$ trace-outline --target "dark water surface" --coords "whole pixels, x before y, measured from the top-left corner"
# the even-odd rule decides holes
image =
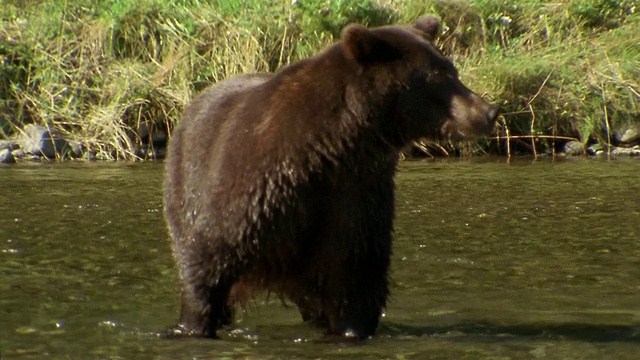
[[[284,307],[276,297],[257,299],[219,339],[165,339],[153,333],[173,323],[178,313],[177,280],[161,210],[162,164],[69,164],[43,165],[23,164],[0,169],[0,359],[494,359],[640,359],[640,159],[611,160],[578,159],[533,161],[484,158],[470,161],[418,161],[401,163],[397,181],[398,203],[392,274],[392,297],[376,337],[360,344],[325,338],[320,331],[302,324],[296,309]]]

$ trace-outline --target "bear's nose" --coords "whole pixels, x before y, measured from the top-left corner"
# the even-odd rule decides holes
[[[498,114],[498,106],[492,104],[489,108],[486,115],[487,115],[487,120],[491,123],[495,122],[496,119]]]

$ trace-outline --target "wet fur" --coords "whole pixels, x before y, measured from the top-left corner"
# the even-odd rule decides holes
[[[388,275],[394,213],[394,175],[400,148],[418,137],[474,136],[487,130],[496,110],[459,83],[453,66],[431,43],[438,25],[429,20],[415,26],[368,29],[357,25],[345,29],[343,40],[319,54],[286,67],[280,73],[245,75],[227,80],[204,91],[187,109],[170,143],[165,190],[165,209],[181,279],[182,308],[179,327],[189,332],[214,337],[217,328],[232,321],[234,303],[262,288],[292,300],[299,308],[304,319],[326,327],[330,333],[360,337],[372,336],[388,297]],[[450,105],[469,107],[452,109]]]

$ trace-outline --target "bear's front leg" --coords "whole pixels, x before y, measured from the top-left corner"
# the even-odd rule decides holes
[[[212,257],[202,253],[185,257],[184,253],[177,257],[181,276],[181,307],[179,323],[172,331],[173,335],[194,335],[215,338],[217,329],[222,326],[230,324],[233,319],[233,311],[228,302],[229,293],[234,281],[233,274],[229,271],[230,267],[218,267],[213,265]]]
[[[379,323],[379,319],[386,304],[388,293],[388,284],[385,260],[382,264],[377,264],[377,268],[371,265],[365,266],[344,277],[344,298],[334,298],[331,303],[326,305],[329,323],[329,334],[352,338],[365,339],[374,335]],[[354,279],[361,279],[355,283]]]
[[[329,317],[329,325],[328,333],[334,335],[338,335],[350,338],[366,339],[374,335],[378,326],[380,317],[385,305],[383,299],[364,299],[357,297],[352,297],[351,299],[347,299],[342,305],[331,310]]]
[[[190,285],[186,286],[182,291],[181,300],[181,307],[179,324],[172,331],[174,335],[188,335],[203,336],[217,339],[216,330],[222,326],[230,324],[233,319],[233,311],[227,302],[230,286],[223,284],[218,284],[220,285],[199,290]]]

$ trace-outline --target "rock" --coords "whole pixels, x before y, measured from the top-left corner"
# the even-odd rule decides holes
[[[17,150],[13,150],[12,153],[13,157],[17,159],[21,159],[27,156],[27,154],[25,150],[23,149],[15,149]]]
[[[19,143],[18,145],[15,141],[7,140],[0,140],[0,149],[8,149],[11,151],[15,150],[15,149],[19,148]]]
[[[82,156],[83,159],[93,161],[97,160],[96,155],[96,151],[92,150],[91,150],[84,152],[84,154]]]
[[[611,153],[612,155],[617,156],[640,156],[640,146],[635,145],[633,148],[619,147],[612,148]]]
[[[79,158],[83,157],[84,151],[84,146],[81,142],[75,141],[69,141],[68,144],[68,154],[73,158]]]
[[[640,143],[640,124],[625,124],[620,126],[614,131],[614,135],[615,139],[619,144],[634,145]]]
[[[113,156],[112,156],[106,152],[102,151],[98,151],[95,155],[95,159],[103,161],[114,160]]]
[[[151,159],[155,160],[164,158],[166,155],[166,147],[161,147],[155,148],[147,147],[141,148],[137,147],[134,152],[134,155],[141,159]]]
[[[64,139],[60,138],[58,134],[49,130],[44,126],[33,124],[27,124],[24,130],[24,135],[21,139],[21,147],[27,152],[32,154],[49,158],[54,158],[62,153],[68,145],[68,142]]]
[[[607,149],[606,147],[601,144],[597,143],[592,145],[587,148],[587,152],[591,155],[601,155],[605,153]]]
[[[585,155],[586,151],[585,147],[584,146],[581,142],[577,141],[570,141],[564,144],[564,151],[567,155],[576,156],[580,156]]]
[[[138,135],[140,138],[142,145],[147,145],[152,144],[156,147],[165,147],[167,143],[168,138],[167,133],[164,129],[160,128],[158,124],[141,123],[138,129]]]
[[[15,157],[13,155],[11,150],[7,148],[2,148],[4,149],[0,149],[0,163],[5,164],[15,163],[16,161]]]

